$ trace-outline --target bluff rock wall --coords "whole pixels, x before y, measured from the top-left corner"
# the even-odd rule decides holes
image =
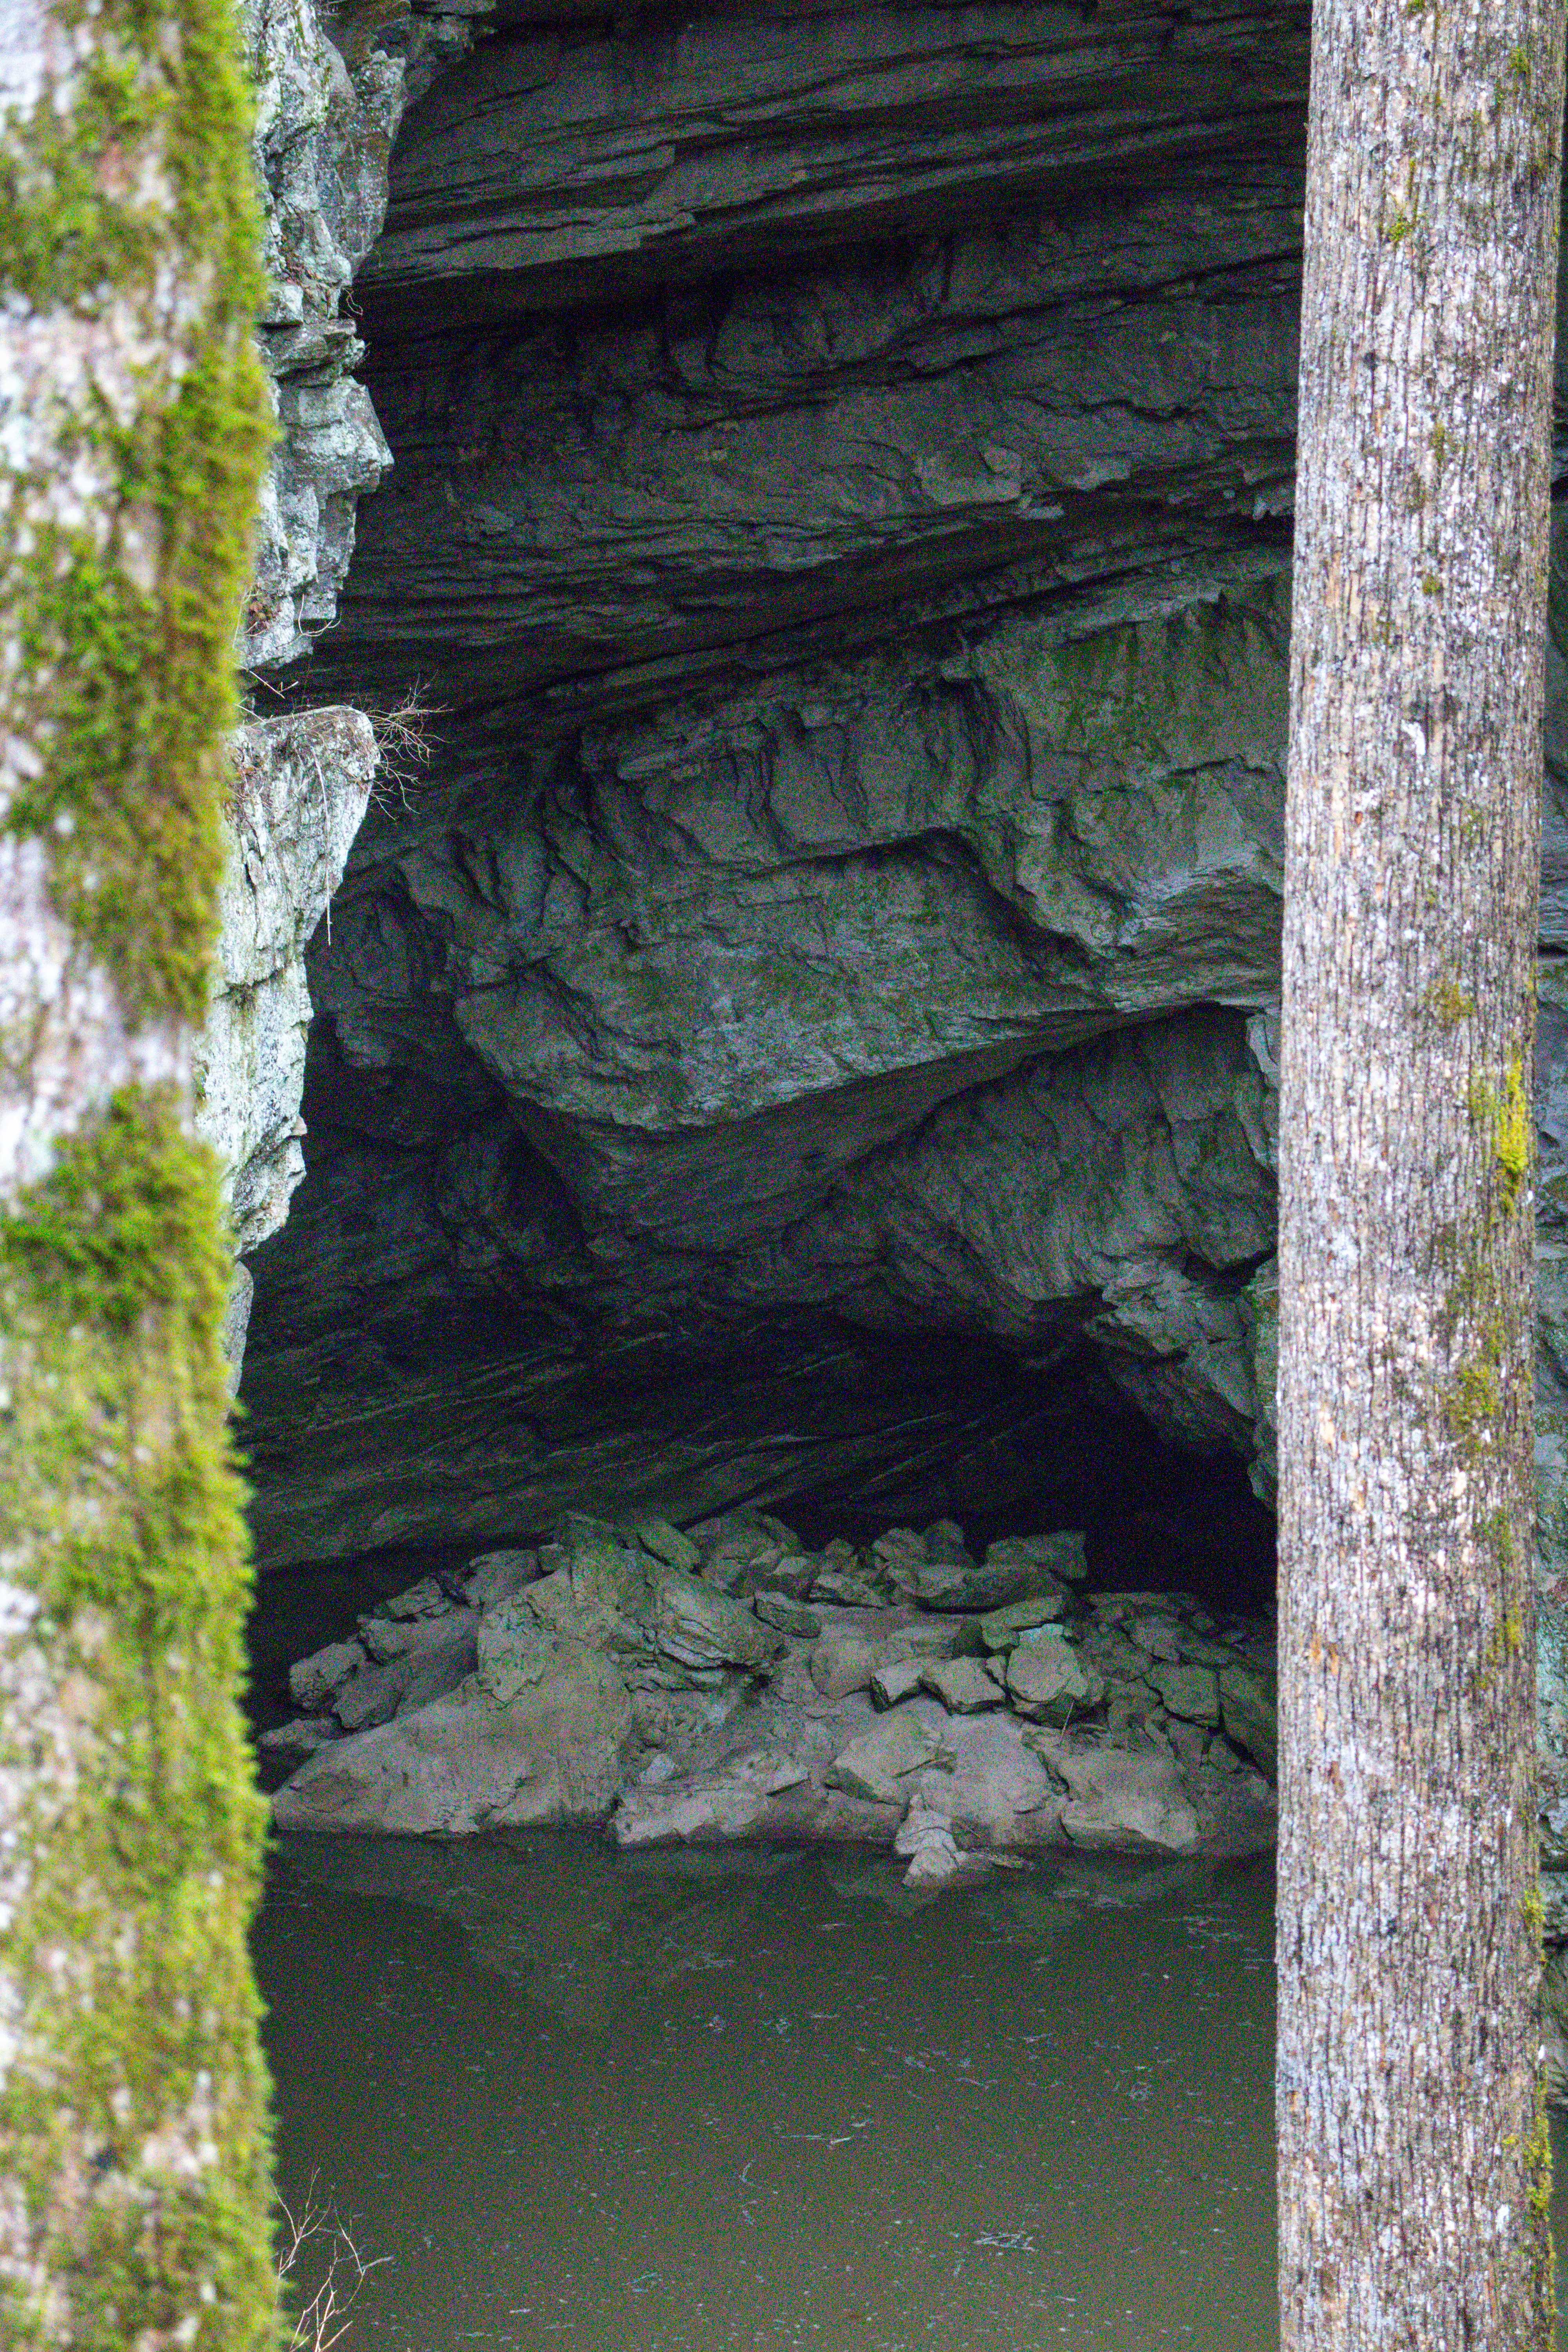
[[[380,10],[368,34],[348,16],[325,21],[310,0],[243,0],[241,27],[256,95],[253,153],[262,205],[268,292],[258,332],[279,429],[258,521],[255,577],[236,647],[251,711],[234,745],[217,966],[209,1016],[197,1055],[196,1126],[218,1156],[239,1254],[226,1339],[237,1378],[253,1288],[245,1255],[282,1225],[304,1168],[300,1108],[310,1007],[304,966],[305,944],[331,904],[382,759],[372,718],[354,705],[281,710],[275,679],[308,652],[315,632],[332,624],[352,548],[358,495],[375,487],[392,458],[367,393],[353,373],[365,349],[339,309],[383,224],[391,145],[405,103],[468,44],[462,8],[425,15]]]
[[[1224,1462],[1271,1489],[1274,1055],[1306,10],[1299,5],[649,8],[629,15],[509,0],[497,12],[331,19],[337,65],[310,81],[302,17],[277,20],[262,137],[288,262],[268,336],[287,432],[257,592],[253,656],[316,700],[427,701],[436,756],[419,782],[377,796],[310,958],[309,1183],[261,1247],[244,1390],[264,1564],[526,1538],[576,1507],[695,1517],[751,1501],[872,1528],[899,1517],[1089,1526],[1109,1559],[1156,1491],[1184,1497],[1161,1540],[1226,1554],[1246,1511],[1212,1507]],[[1563,1745],[1560,1599],[1568,1595],[1568,713],[1562,685],[1567,595],[1554,597],[1542,989],[1543,1625],[1550,1744]]]

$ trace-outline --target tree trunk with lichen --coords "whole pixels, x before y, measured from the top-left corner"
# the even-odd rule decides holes
[[[1531,1071],[1548,505],[1548,440],[1563,31],[1561,0],[1316,0],[1310,128],[1287,851],[1280,1252],[1281,1701],[1279,2100],[1282,2338],[1286,2352],[1545,2350],[1553,2339],[1535,2000],[1541,1926],[1535,1867],[1531,1437]]]
[[[237,1704],[247,1581],[239,1492],[227,1450],[219,1330],[229,1276],[213,1161],[189,1133],[190,1046],[205,1006],[222,848],[218,816],[234,643],[268,415],[249,332],[258,290],[246,98],[226,0],[0,0],[0,2338],[8,2346],[247,2351],[272,2341],[266,2095],[246,1937],[256,1889],[262,1818]]]

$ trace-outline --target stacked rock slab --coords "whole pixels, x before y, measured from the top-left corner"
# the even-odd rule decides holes
[[[425,1580],[361,1617],[357,1633],[296,1664],[289,1696],[305,1712],[266,1737],[264,1748],[307,1758],[273,1801],[280,1825],[327,1831],[455,1834],[529,1825],[606,1823],[623,1848],[755,1841],[854,1841],[891,1847],[907,1861],[911,1885],[931,1887],[1004,1858],[1061,1850],[1231,1854],[1265,1849],[1272,1838],[1273,1655],[1265,1625],[1215,1621],[1183,1596],[1078,1597],[1085,1566],[1081,1536],[1005,1539],[976,1561],[955,1526],[892,1530],[857,1562],[867,1599],[855,1609],[838,1603],[847,1544],[811,1555],[780,1521],[747,1513],[683,1536],[668,1526],[569,1519],[553,1544],[481,1556],[458,1572]],[[812,1626],[783,1632],[773,1605],[782,1595]]]

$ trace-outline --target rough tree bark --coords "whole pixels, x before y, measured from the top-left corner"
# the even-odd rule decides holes
[[[1531,1423],[1532,1030],[1548,490],[1548,411],[1563,62],[1561,0],[1315,0],[1309,161],[1286,893],[1280,1349],[1282,1773],[1279,1950],[1282,2340],[1286,2347],[1544,2347],[1552,2341],[1547,2147],[1538,2082]]]
[[[218,814],[235,635],[267,416],[249,329],[259,289],[245,94],[226,0],[0,0],[0,2337],[6,2345],[237,2352],[271,2341],[274,2296],[268,2239],[266,2095],[245,1937],[256,1885],[261,1814],[237,1705],[246,1579],[238,1492],[224,1434],[225,1380],[217,1337],[228,1279],[213,1162],[188,1135],[190,1041],[204,1007],[221,854]]]

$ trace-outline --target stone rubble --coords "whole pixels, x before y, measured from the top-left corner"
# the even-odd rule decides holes
[[[909,1885],[931,1890],[1005,1859],[1065,1850],[1216,1855],[1261,1852],[1272,1843],[1273,1657],[1267,1624],[1215,1619],[1181,1594],[1083,1594],[1081,1535],[1004,1538],[976,1559],[955,1525],[888,1531],[861,1553],[841,1540],[814,1553],[767,1514],[739,1511],[685,1533],[659,1521],[631,1528],[577,1515],[546,1545],[479,1554],[460,1573],[426,1579],[360,1616],[356,1632],[295,1663],[288,1676],[296,1717],[262,1737],[264,1751],[303,1760],[272,1799],[280,1828],[435,1834],[553,1824],[604,1824],[621,1847],[843,1841],[889,1848],[907,1862]]]

